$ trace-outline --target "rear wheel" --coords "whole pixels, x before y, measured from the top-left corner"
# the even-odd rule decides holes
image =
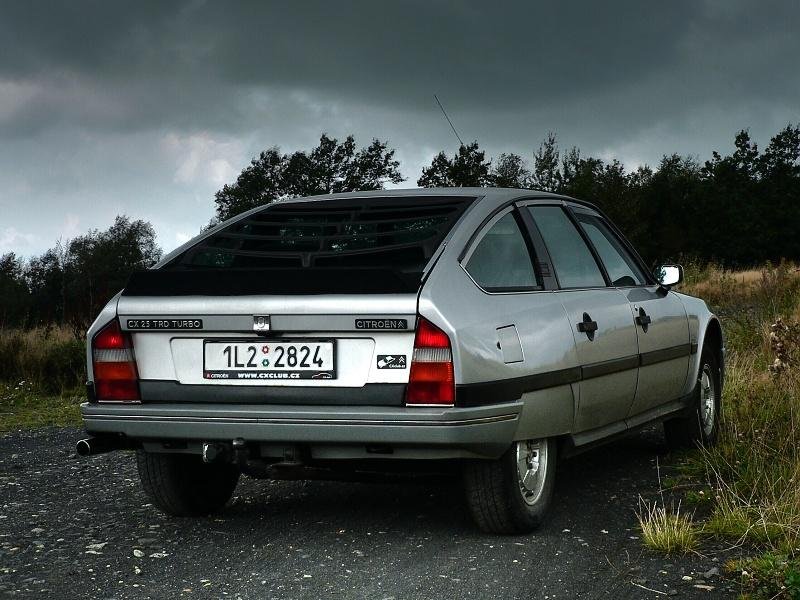
[[[137,467],[144,490],[153,503],[165,513],[176,516],[200,516],[214,512],[222,508],[230,499],[237,484],[240,474],[237,468],[229,464],[205,464],[198,455],[183,454],[149,453],[137,451]]]
[[[680,449],[714,445],[718,437],[721,403],[721,382],[719,365],[715,353],[706,347],[701,356],[701,364],[693,396],[692,410],[689,416],[670,419],[664,422],[665,435],[668,446],[672,449]]]
[[[464,466],[464,482],[468,507],[476,524],[485,532],[508,534],[529,533],[540,525],[549,506],[553,494],[556,462],[556,445],[553,439],[516,441],[499,459],[471,461]]]

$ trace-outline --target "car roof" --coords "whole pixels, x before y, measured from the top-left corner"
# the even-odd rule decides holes
[[[515,188],[481,187],[442,187],[438,188],[411,188],[345,192],[341,193],[319,195],[297,198],[291,198],[275,202],[271,204],[310,202],[333,200],[359,199],[364,198],[387,199],[403,197],[436,196],[445,196],[450,197],[459,196],[477,198],[482,202],[499,205],[512,200],[527,198],[558,200],[584,206],[599,212],[599,208],[590,202],[576,199],[568,196],[540,190]]]

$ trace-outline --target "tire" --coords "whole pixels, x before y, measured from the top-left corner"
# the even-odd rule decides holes
[[[229,464],[205,464],[199,456],[188,454],[149,453],[139,450],[137,454],[137,465],[140,478],[145,492],[155,506],[165,513],[175,516],[203,516],[220,510],[230,499],[236,487],[240,474],[239,469]]]
[[[716,443],[719,432],[721,409],[721,385],[720,368],[716,354],[705,346],[701,356],[700,368],[693,396],[691,412],[688,416],[672,418],[664,422],[664,431],[668,447],[673,450],[712,446]]]
[[[464,465],[463,480],[468,508],[475,523],[485,532],[500,534],[519,534],[530,533],[540,525],[550,505],[554,489],[557,451],[555,440],[551,439],[516,441],[499,459],[470,461]],[[524,489],[521,482],[521,470],[529,467],[538,455],[538,469]],[[520,460],[518,469],[518,453]]]

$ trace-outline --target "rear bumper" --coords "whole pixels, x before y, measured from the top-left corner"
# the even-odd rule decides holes
[[[250,442],[297,444],[362,446],[376,444],[412,448],[417,458],[466,457],[470,456],[497,457],[505,451],[514,439],[522,406],[522,402],[512,402],[497,405],[465,408],[439,408],[308,406],[285,405],[281,406],[228,405],[211,407],[207,404],[81,404],[81,411],[87,431],[91,433],[118,433],[139,440],[227,441],[240,437]],[[426,457],[425,449],[431,450]]]
[[[188,402],[197,404],[270,405],[305,405],[394,406],[399,407],[404,406],[406,384],[377,383],[355,388],[350,387],[270,386],[242,386],[190,384],[181,384],[175,381],[154,381],[143,380],[139,382],[142,399],[146,405],[149,402],[182,405]]]

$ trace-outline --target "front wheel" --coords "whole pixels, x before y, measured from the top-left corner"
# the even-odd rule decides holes
[[[674,418],[664,422],[664,430],[667,443],[670,449],[681,449],[702,446],[711,446],[715,444],[719,433],[721,406],[721,383],[720,368],[716,354],[706,347],[703,351],[701,357],[701,364],[695,389],[693,395],[693,403],[691,412],[688,416]]]
[[[467,504],[474,521],[484,531],[492,533],[509,534],[529,533],[540,525],[549,507],[554,489],[557,451],[554,439],[516,441],[498,460],[476,460],[465,464],[463,473]]]

